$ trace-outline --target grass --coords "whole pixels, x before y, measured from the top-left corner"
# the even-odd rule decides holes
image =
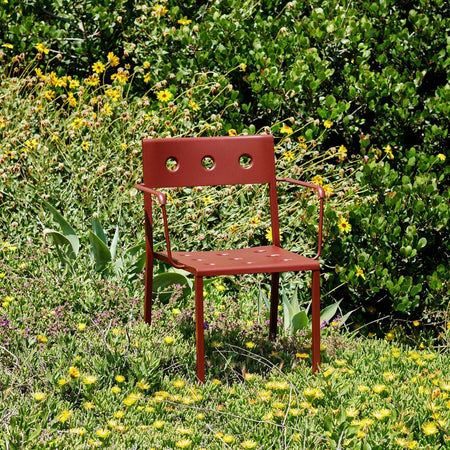
[[[418,350],[384,340],[358,338],[339,328],[328,327],[323,330],[323,363],[319,374],[311,375],[309,336],[281,337],[276,343],[269,343],[264,315],[255,315],[254,292],[245,289],[238,298],[218,281],[209,285],[207,296],[207,383],[199,386],[195,378],[195,336],[190,300],[174,299],[167,305],[156,304],[153,324],[149,328],[141,319],[142,279],[122,287],[114,281],[66,277],[51,269],[51,257],[31,242],[18,248],[2,243],[3,262],[0,266],[0,295],[2,300],[0,329],[1,439],[3,448],[196,448],[220,449],[225,448],[324,448],[422,448],[433,449],[444,448],[449,442],[448,415],[450,407],[450,356],[426,349]]]

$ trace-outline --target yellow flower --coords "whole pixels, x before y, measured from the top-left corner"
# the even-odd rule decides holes
[[[181,440],[180,440],[175,443],[176,447],[181,448],[187,448],[191,446],[192,441],[189,439],[183,439]]]
[[[182,380],[176,380],[173,382],[173,386],[179,389],[179,388],[183,388],[185,386],[185,382]]]
[[[260,218],[257,216],[255,216],[251,218],[250,222],[251,224],[255,224],[255,225],[259,223],[260,222]]]
[[[188,25],[193,21],[188,19],[182,18],[177,21],[178,24],[184,25]]]
[[[111,389],[112,392],[116,394],[121,392],[121,388],[115,385],[115,387],[114,385]]]
[[[95,405],[93,401],[89,401],[91,402],[85,402],[83,403],[83,407],[88,410],[90,410],[95,408]]]
[[[50,101],[54,99],[56,94],[56,92],[52,90],[46,90],[44,94],[44,98]]]
[[[281,134],[285,134],[289,135],[293,133],[293,132],[292,128],[286,125],[283,125],[280,130],[280,131]]]
[[[41,43],[39,43],[35,45],[35,47],[38,51],[38,52],[42,54],[42,53],[47,54],[49,53],[49,49],[48,49]]]
[[[125,381],[125,377],[121,375],[117,375],[115,378],[115,380],[119,383],[121,383]]]
[[[118,84],[124,84],[128,81],[129,77],[129,73],[125,71],[119,71],[119,72],[114,74],[111,76],[111,80],[116,80],[120,83]]]
[[[266,229],[266,233],[265,236],[268,241],[271,242],[273,241],[272,227],[270,226]]]
[[[77,101],[72,92],[69,92],[69,93],[66,100],[71,107],[76,107],[77,105]]]
[[[228,135],[231,136],[237,136],[237,131],[235,129],[231,129],[228,131]]]
[[[153,7],[153,14],[158,17],[163,16],[168,12],[167,8],[160,4],[158,4]]]
[[[306,353],[296,353],[296,357],[301,359],[305,359],[309,358],[309,355]]]
[[[242,71],[245,72],[247,67],[247,64],[243,63],[241,63],[240,66],[239,66]]]
[[[323,186],[325,193],[326,196],[329,197],[330,197],[333,192],[333,189],[331,185],[329,184]]]
[[[322,186],[324,180],[322,176],[320,175],[315,175],[311,180],[312,183],[317,185]]]
[[[370,427],[375,422],[371,419],[366,418],[359,421],[352,421],[352,425],[358,425],[364,429]]]
[[[265,386],[267,389],[278,390],[288,390],[290,386],[288,382],[286,381],[268,381]]]
[[[305,388],[303,392],[306,397],[323,398],[324,396],[324,395],[320,388],[307,387],[309,388]]]
[[[92,65],[92,67],[93,71],[97,74],[99,74],[103,73],[106,69],[105,65],[101,62],[97,62]]]
[[[45,393],[41,392],[36,392],[33,394],[33,398],[37,401],[41,401],[43,400],[48,396]]]
[[[428,422],[422,425],[422,429],[425,435],[430,435],[434,434],[438,432],[438,429],[435,423],[433,422]]]
[[[387,387],[383,384],[377,384],[373,386],[372,390],[376,393],[382,393],[382,392],[387,390]]]
[[[57,420],[62,423],[66,422],[66,421],[72,417],[74,411],[65,409],[58,415]]]
[[[122,91],[121,90],[120,88],[114,89],[110,88],[105,91],[105,95],[110,98],[114,101],[116,102],[120,100]]]
[[[92,75],[91,75],[87,78],[84,81],[85,84],[89,86],[97,86],[100,84],[100,80],[98,76],[98,74],[94,74]]]
[[[90,375],[88,376],[84,376],[82,380],[83,384],[90,385],[95,383],[98,379],[96,376]]]
[[[328,120],[326,120],[326,122],[325,120],[323,124],[324,126],[324,127],[328,129],[331,128],[332,124],[333,124],[332,121]]]
[[[347,148],[343,145],[341,145],[338,150],[338,156],[340,161],[346,160],[345,159],[347,155]]]
[[[86,328],[86,324],[84,323],[79,323],[77,327],[79,331],[80,330],[81,331],[85,329]]]
[[[389,332],[385,335],[385,339],[388,341],[392,341],[394,338],[394,334],[393,332]]]
[[[387,417],[391,414],[391,410],[390,410],[386,408],[383,408],[372,412],[372,416],[378,419],[378,420],[382,420]]]
[[[148,84],[151,80],[151,75],[150,73],[146,73],[144,76],[144,83]]]
[[[2,45],[2,47],[10,49],[13,49],[14,48],[12,44],[8,43],[6,43]]]
[[[159,429],[163,427],[165,423],[165,421],[160,420],[156,420],[153,424],[153,426],[157,429]]]
[[[404,448],[410,449],[414,449],[416,448],[418,444],[417,441],[413,440],[408,440],[404,438],[398,437],[395,438],[395,443],[401,447]]]
[[[67,380],[63,378],[62,378],[58,380],[58,384],[61,386],[65,385],[67,382]]]
[[[86,433],[86,429],[82,427],[75,427],[77,428],[73,428],[69,429],[69,433],[74,434],[76,434],[82,436]]]
[[[251,342],[246,342],[245,344],[248,349],[251,349],[255,347],[255,344]]]
[[[266,402],[270,400],[272,396],[272,392],[267,390],[260,390],[258,393],[258,399],[264,402]]]
[[[175,340],[173,336],[168,336],[164,337],[164,340],[166,344],[171,345],[173,344]]]
[[[390,372],[384,372],[383,375],[384,380],[387,381],[394,381],[398,376],[397,374]]]
[[[120,419],[124,417],[125,416],[125,412],[120,410],[115,412],[114,411],[113,415],[115,418]]]
[[[131,393],[123,400],[123,402],[126,406],[130,406],[134,404],[135,402],[141,398],[141,394]]]
[[[150,384],[144,380],[141,380],[141,381],[137,383],[137,387],[143,390],[148,390],[150,388]]]
[[[364,281],[366,278],[362,269],[357,265],[355,266],[356,270],[356,276],[359,277],[363,278]]]
[[[96,430],[95,434],[99,437],[103,439],[108,437],[110,433],[110,431],[106,429],[99,429],[97,430]]]
[[[289,162],[294,160],[295,156],[293,152],[290,150],[283,153],[283,158],[287,161]]]
[[[192,109],[192,110],[197,111],[201,108],[195,103],[196,102],[191,101],[190,100],[189,105]]]
[[[119,59],[113,52],[109,52],[107,56],[107,58],[112,68],[118,65],[120,61]]]
[[[48,340],[45,336],[38,334],[37,339],[39,342],[44,343],[48,342]]]
[[[438,157],[441,161],[445,161],[446,160],[446,156],[445,155],[440,153],[440,154],[437,155]]]
[[[226,288],[221,284],[216,281],[213,283],[215,288],[220,292],[224,291]]]
[[[389,156],[390,159],[393,159],[394,157],[393,155],[391,146],[388,144],[384,149],[385,153]]]
[[[338,224],[338,228],[339,226],[340,230],[346,233],[350,232],[351,230],[351,226],[347,220],[343,217],[341,217],[339,222]]]
[[[228,444],[233,442],[234,441],[234,437],[231,435],[226,435],[224,436],[223,436],[222,440],[226,443]]]
[[[258,444],[258,443],[252,440],[246,440],[242,442],[241,445],[244,449],[251,449],[255,448]]]
[[[78,80],[70,79],[69,84],[69,88],[72,89],[76,89],[80,84]]]
[[[74,366],[71,366],[69,369],[69,376],[73,378],[79,378],[81,376],[78,368]]]
[[[166,90],[160,91],[157,94],[157,99],[162,102],[166,102],[170,101],[173,97],[173,95],[168,89],[164,89]]]
[[[217,379],[213,379],[212,382],[214,385],[221,385],[222,383],[221,381]]]
[[[345,409],[347,417],[354,418],[358,416],[359,414],[359,410],[354,407],[349,407]]]

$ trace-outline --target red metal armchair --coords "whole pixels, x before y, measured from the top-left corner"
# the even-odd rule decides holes
[[[154,258],[192,273],[195,278],[195,313],[197,352],[197,376],[201,383],[205,381],[203,290],[203,277],[213,276],[259,273],[272,273],[269,334],[271,339],[275,338],[277,329],[279,274],[286,271],[312,271],[312,371],[316,371],[320,362],[320,266],[318,259],[321,251],[324,191],[322,187],[291,179],[276,178],[275,169],[273,136],[268,135],[254,136],[148,139],[143,140],[143,183],[135,186],[144,193],[146,228],[146,262],[144,320],[151,324],[153,266]],[[269,184],[270,207],[272,234],[272,245],[241,249],[205,251],[171,251],[165,194],[155,188],[256,184]],[[315,189],[320,199],[318,249],[315,258],[310,258],[282,249],[280,243],[276,182],[289,182]],[[166,245],[165,251],[153,251],[152,196],[156,198],[161,207]],[[243,164],[243,156],[251,163]],[[211,163],[205,167],[206,159]]]

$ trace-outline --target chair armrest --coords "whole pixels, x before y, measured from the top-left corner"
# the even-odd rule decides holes
[[[166,203],[166,198],[165,194],[159,191],[149,188],[142,184],[138,184],[134,186],[136,187],[135,188],[142,191],[156,196],[160,205],[165,205]]]
[[[282,182],[288,182],[296,184],[316,190],[318,195],[321,199],[325,199],[325,192],[322,186],[316,185],[311,183],[293,179],[287,178],[276,178],[276,181]]]
[[[149,194],[156,196],[160,205],[162,210],[164,229],[165,239],[166,243],[167,255],[170,264],[174,267],[182,269],[186,265],[176,263],[173,259],[172,255],[168,225],[167,215],[166,210],[166,195],[161,192],[147,187],[141,184],[136,184],[135,188]]]
[[[322,247],[323,218],[323,209],[325,194],[323,187],[310,183],[292,179],[288,178],[276,178],[276,182],[287,182],[306,187],[316,190],[319,197],[319,228],[318,245],[318,249],[316,255],[311,259],[318,259],[320,255]]]

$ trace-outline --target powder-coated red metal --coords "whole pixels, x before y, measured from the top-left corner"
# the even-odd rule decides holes
[[[322,232],[324,191],[322,187],[298,180],[276,178],[273,137],[269,135],[252,136],[148,139],[142,142],[143,152],[143,183],[135,186],[145,193],[144,197],[146,224],[146,282],[144,312],[144,321],[151,323],[153,260],[157,259],[192,273],[195,277],[195,306],[197,353],[197,376],[200,382],[205,382],[204,328],[203,315],[203,277],[239,274],[272,273],[270,324],[269,329],[271,339],[276,338],[277,324],[279,273],[287,271],[312,271],[312,371],[316,371],[320,362],[320,265],[318,260],[322,245]],[[272,245],[244,249],[200,251],[171,251],[169,225],[166,210],[166,196],[159,188],[178,187],[233,185],[237,184],[269,184],[269,190],[272,233]],[[276,182],[288,182],[316,190],[319,197],[319,217],[318,250],[314,259],[280,248]],[[153,251],[152,195],[156,198],[162,210],[166,247],[165,251]]]

